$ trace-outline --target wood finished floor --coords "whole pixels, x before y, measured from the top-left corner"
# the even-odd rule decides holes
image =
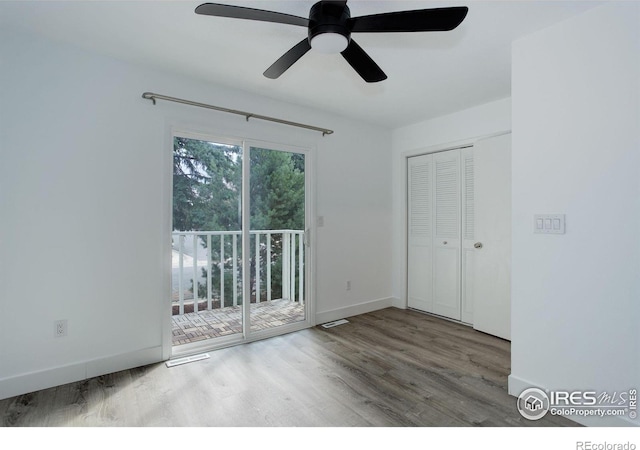
[[[516,412],[515,399],[507,394],[510,354],[510,343],[478,332],[470,328],[416,312],[390,308],[348,319],[351,323],[328,329],[317,327],[266,340],[212,352],[210,359],[170,368],[157,364],[98,377],[0,401],[1,426],[10,426],[375,426],[577,426],[573,421],[548,415],[539,421],[527,421]]]

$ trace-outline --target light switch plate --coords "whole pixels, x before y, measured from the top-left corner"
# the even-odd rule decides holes
[[[543,234],[565,234],[565,214],[535,214],[533,224],[534,233]]]

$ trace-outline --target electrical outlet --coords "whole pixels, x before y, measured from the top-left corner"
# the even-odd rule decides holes
[[[351,290],[351,282],[352,281],[348,280],[346,282],[346,289],[347,291]]]
[[[54,322],[54,336],[57,337],[63,337],[67,336],[67,332],[68,328],[67,324],[67,320],[66,319],[64,320],[59,320]]]

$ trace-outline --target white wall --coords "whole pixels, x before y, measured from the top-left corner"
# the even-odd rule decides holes
[[[518,395],[522,389],[531,385],[547,389],[590,390],[616,392],[640,387],[640,178],[640,7],[637,2],[618,2],[605,5],[516,41],[513,46],[512,96],[513,128],[512,374],[509,385],[511,394]],[[535,213],[566,213],[566,235],[536,235],[532,233],[532,220]],[[622,423],[616,420],[595,419],[580,421],[598,425]]]
[[[406,307],[406,156],[447,148],[464,143],[471,143],[480,138],[511,131],[511,99],[506,98],[436,118],[399,128],[394,130],[392,138],[393,157],[392,168],[393,178],[392,187],[393,191],[392,266],[392,289],[395,307]]]
[[[170,202],[166,196],[171,160],[167,131],[172,124],[184,124],[195,130],[316,148],[317,154],[317,214],[324,216],[325,226],[317,230],[317,310],[319,318],[340,317],[351,312],[390,304],[390,222],[391,200],[389,164],[390,131],[327,114],[188,79],[180,75],[161,73],[37,37],[0,31],[0,162],[0,398],[161,359],[162,323],[168,303],[169,261],[163,262],[164,246],[168,246]],[[335,134],[323,138],[319,133],[224,114],[160,101],[156,107],[140,96],[145,90],[335,129]],[[69,319],[69,337],[53,339],[53,324],[55,319]],[[352,291],[344,291],[345,279],[352,280]]]

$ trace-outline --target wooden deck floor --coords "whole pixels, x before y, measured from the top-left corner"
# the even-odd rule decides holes
[[[542,427],[575,426],[575,422],[559,417],[548,415],[537,421],[526,420],[517,412],[515,399],[507,394],[507,377],[510,371],[510,343],[463,326],[412,311],[390,308],[349,318],[349,323],[328,329],[316,327],[264,340],[211,352],[209,359],[169,368],[161,363],[98,377],[0,401],[0,426],[110,426],[147,427],[184,426],[193,427],[224,426],[387,427],[394,426],[417,427]]]
[[[235,306],[201,311],[172,316],[172,338],[174,346],[242,332],[242,306]],[[278,299],[251,305],[251,331],[258,331],[301,321],[305,319],[304,305],[285,299]]]

